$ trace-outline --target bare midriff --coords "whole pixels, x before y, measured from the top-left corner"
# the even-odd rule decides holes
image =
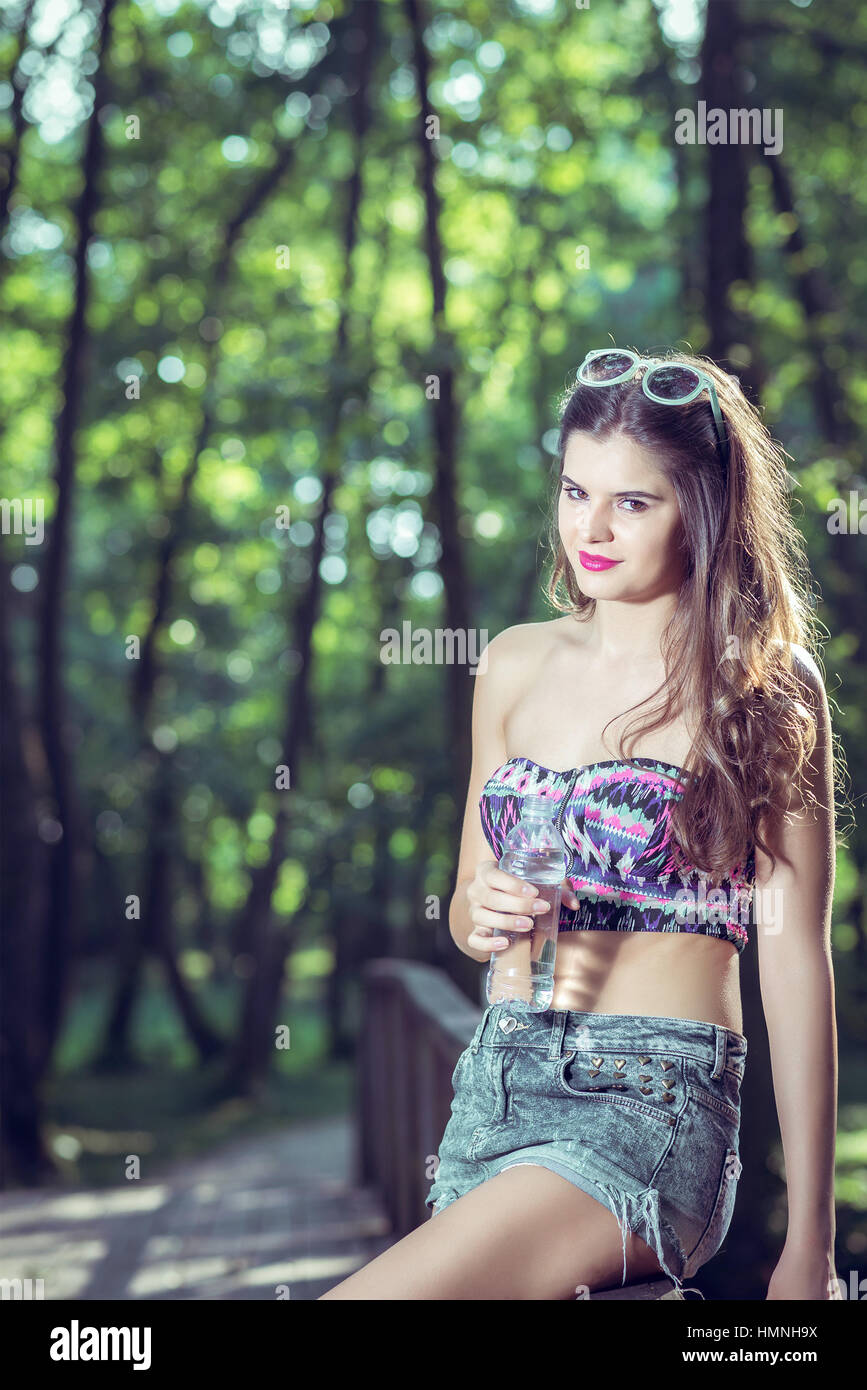
[[[692,1019],[714,1023],[741,1034],[742,1024],[738,952],[734,945],[726,940],[699,934],[578,931],[558,933],[551,1009]]]

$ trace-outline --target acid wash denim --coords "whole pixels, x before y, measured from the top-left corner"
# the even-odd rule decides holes
[[[439,1151],[436,1177],[424,1202],[437,1213],[479,1184],[516,1164],[537,1164],[555,1171],[614,1211],[623,1240],[623,1286],[626,1282],[626,1232],[633,1231],[649,1245],[677,1289],[719,1250],[731,1222],[741,1167],[739,1159],[740,1092],[747,1051],[747,1038],[720,1025],[689,1019],[553,1010],[532,1014],[502,1002],[487,1007],[471,1041],[458,1060],[452,1078],[454,1097]]]

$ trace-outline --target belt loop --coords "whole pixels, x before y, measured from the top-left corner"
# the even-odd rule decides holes
[[[711,1078],[718,1079],[723,1073],[726,1061],[727,1031],[722,1026],[714,1024],[715,1042],[715,1058]]]
[[[494,1005],[489,1004],[486,1008],[475,1031],[470,1047],[473,1054],[477,1053],[479,1048],[485,1025]]]
[[[548,1056],[548,1060],[556,1060],[561,1056],[563,1039],[568,1020],[568,1011],[558,1010],[553,1012],[553,1018]]]

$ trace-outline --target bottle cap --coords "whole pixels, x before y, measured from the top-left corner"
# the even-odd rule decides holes
[[[522,817],[532,816],[553,819],[557,808],[557,803],[550,798],[539,794],[524,795],[521,808]]]

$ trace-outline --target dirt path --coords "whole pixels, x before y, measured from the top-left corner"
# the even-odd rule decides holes
[[[175,1163],[154,1180],[130,1181],[115,1189],[58,1191],[20,1190],[0,1194],[0,1279],[43,1278],[45,1300],[80,1299],[276,1299],[282,1285],[284,1298],[310,1301],[390,1245],[388,1219],[374,1193],[353,1187],[350,1179],[352,1134],[350,1118],[333,1118],[289,1128],[279,1134],[234,1142],[213,1155]]]

